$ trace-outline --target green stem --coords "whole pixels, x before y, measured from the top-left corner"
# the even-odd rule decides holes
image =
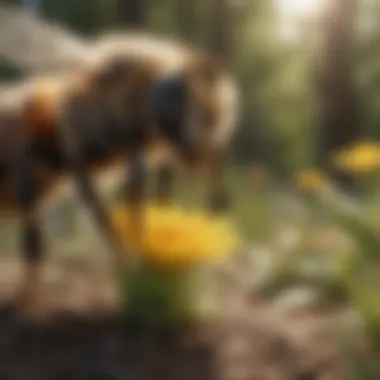
[[[129,276],[122,277],[120,285],[121,296],[121,300],[123,304],[123,312],[126,317],[136,320],[143,324],[152,325],[156,325],[169,324],[195,318],[196,316],[200,293],[196,287],[199,283],[198,268],[194,267],[183,269],[162,269],[146,264],[141,263],[137,270]]]

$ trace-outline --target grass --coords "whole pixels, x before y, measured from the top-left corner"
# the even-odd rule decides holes
[[[228,182],[232,197],[232,208],[231,213],[248,245],[254,247],[264,245],[270,253],[272,269],[265,280],[268,292],[280,292],[293,285],[312,286],[325,295],[326,299],[338,300],[347,297],[360,312],[368,330],[368,335],[374,337],[373,341],[380,349],[380,302],[376,296],[372,297],[370,302],[379,306],[368,311],[363,305],[369,293],[377,295],[379,282],[365,283],[372,288],[370,293],[359,276],[351,270],[361,268],[361,278],[368,277],[369,269],[377,268],[380,274],[380,245],[377,233],[380,227],[379,198],[378,194],[372,194],[358,211],[345,214],[343,204],[351,206],[351,202],[342,194],[335,194],[336,198],[320,203],[309,203],[294,191],[285,190],[272,182],[268,182],[254,185],[250,184],[244,171],[232,167],[228,174]],[[90,260],[101,257],[106,257],[105,246],[100,247],[101,241],[97,238],[90,219],[82,218],[78,223],[79,229],[73,232],[75,236],[66,235],[70,228],[62,228],[66,231],[50,231],[50,243],[54,250],[62,254],[67,250],[86,257]],[[175,198],[181,203],[199,207],[206,202],[206,183],[194,187],[183,177],[179,177],[175,191]],[[0,252],[16,251],[19,231],[17,220],[8,219],[0,224]],[[106,197],[111,204],[117,205],[120,200],[120,189],[114,188]],[[51,225],[51,219],[63,217],[59,212],[45,215],[45,225]],[[76,218],[68,213],[60,227],[74,222]],[[255,249],[246,248],[245,256],[255,256]],[[252,266],[252,278],[258,275],[259,268]],[[365,376],[360,379],[372,379]]]

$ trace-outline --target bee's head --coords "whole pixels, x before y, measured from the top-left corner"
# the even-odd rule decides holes
[[[214,152],[224,149],[229,140],[235,122],[236,104],[235,88],[228,78],[223,69],[213,60],[202,55],[191,56],[186,67],[180,72],[169,78],[163,79],[158,88],[157,98],[158,110],[161,116],[161,123],[167,132],[185,167],[193,172],[198,173],[207,168],[211,163]]]

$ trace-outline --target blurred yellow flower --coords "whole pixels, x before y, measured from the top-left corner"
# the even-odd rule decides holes
[[[341,170],[357,174],[367,174],[375,172],[380,169],[380,144],[373,141],[364,141],[351,148],[344,150],[340,152],[333,158],[333,162],[335,166]]]
[[[315,169],[306,169],[298,172],[296,178],[296,182],[299,188],[303,190],[310,191],[318,191],[322,189],[326,185],[327,181],[327,177],[323,171]]]
[[[143,212],[140,237],[137,234],[132,221],[130,209],[117,210],[113,219],[117,230],[124,239],[126,244],[136,250],[142,259],[155,265],[167,268],[182,266],[188,266],[220,258],[224,255],[230,253],[237,247],[238,239],[237,233],[226,219],[213,217],[205,213],[187,210],[171,205],[145,205]]]

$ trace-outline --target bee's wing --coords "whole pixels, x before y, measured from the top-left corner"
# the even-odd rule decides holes
[[[65,68],[71,65],[83,63],[88,49],[87,43],[58,25],[49,23],[35,15],[22,10],[2,5],[0,8],[0,59],[4,60],[24,72],[29,73],[38,72],[60,68]]]

